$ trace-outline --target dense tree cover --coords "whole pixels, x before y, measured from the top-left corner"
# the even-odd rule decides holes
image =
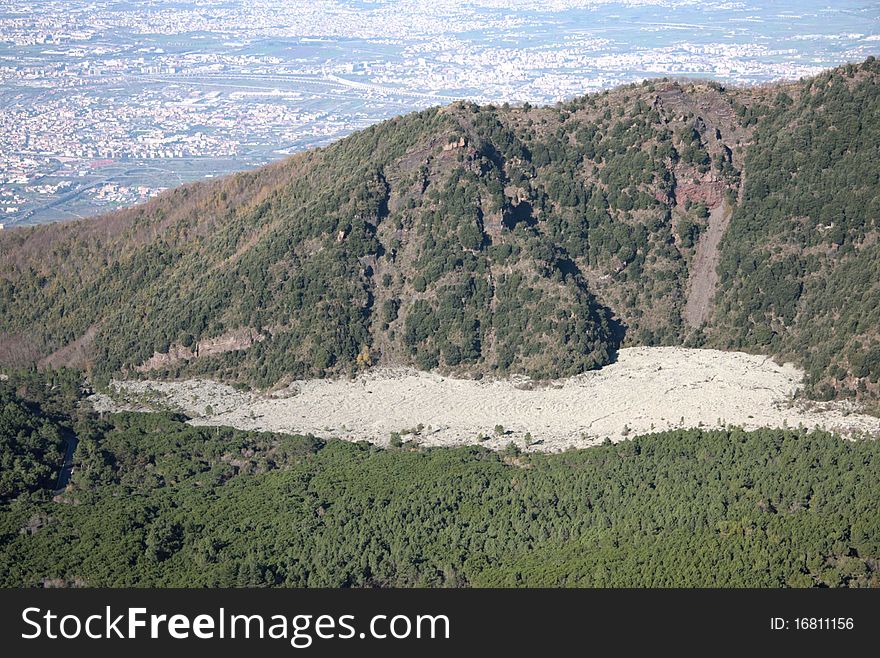
[[[426,450],[399,440],[393,450],[318,438],[191,427],[172,414],[123,414],[80,422],[75,476],[59,503],[28,495],[0,504],[0,583],[4,586],[74,585],[113,586],[716,586],[878,586],[880,523],[876,506],[880,476],[880,448],[876,441],[845,441],[826,433],[783,430],[675,431],[558,455],[496,453],[477,447]]]
[[[792,359],[808,369],[810,395],[876,397],[880,391],[880,257],[877,236],[878,63],[871,59],[794,84],[737,90],[710,83],[644,82],[545,108],[480,106],[464,102],[392,119],[323,148],[229,179],[178,188],[142,207],[91,220],[0,234],[0,365],[65,364],[88,368],[98,384],[115,375],[137,376],[151,357],[152,377],[207,375],[243,385],[270,387],[291,378],[351,374],[374,365],[406,365],[473,376],[519,373],[541,378],[569,375],[607,364],[620,346],[685,344],[754,350]],[[707,228],[709,211],[726,197],[736,208],[723,247],[715,312],[704,327],[692,328],[681,319],[696,245]]]
[[[69,411],[80,396],[81,374],[68,370],[42,372],[17,372],[3,375],[0,379],[0,500],[5,500],[54,486],[64,457],[64,433],[69,430],[70,420]]]
[[[51,486],[60,466],[63,455],[63,443],[57,427],[26,404],[9,394],[8,387],[0,383],[0,500],[17,496],[21,493]]]
[[[880,171],[876,165],[880,144],[880,87],[876,84],[880,66],[873,58],[862,64],[823,74],[786,93],[780,92],[762,112],[747,159],[743,203],[737,208],[723,243],[720,271],[722,287],[718,300],[718,326],[711,331],[726,345],[780,354],[806,364],[811,394],[824,398],[878,395],[880,375],[880,226]]]

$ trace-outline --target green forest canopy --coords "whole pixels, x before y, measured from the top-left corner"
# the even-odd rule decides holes
[[[17,413],[0,415],[0,437],[19,437],[2,445],[3,459],[19,463],[15,494],[0,504],[0,585],[365,587],[370,586],[723,586],[880,586],[880,516],[877,512],[880,446],[876,440],[846,441],[827,433],[772,429],[747,432],[738,429],[673,431],[561,454],[496,453],[479,447],[421,449],[409,442],[393,449],[319,438],[189,426],[177,415],[125,413],[99,418],[82,413],[57,421],[34,413],[29,420]],[[32,447],[42,436],[54,437],[59,421],[73,426],[79,438],[73,481],[59,499],[36,487],[52,480],[44,475],[59,464],[57,452]],[[34,407],[6,391],[4,405],[34,411]]]

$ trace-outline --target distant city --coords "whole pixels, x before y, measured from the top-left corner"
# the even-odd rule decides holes
[[[297,151],[325,144],[388,117],[464,98],[479,102],[550,103],[631,81],[664,76],[711,78],[738,85],[797,78],[849,61],[858,61],[880,50],[880,3],[839,1],[720,2],[680,0],[492,0],[374,1],[352,2],[279,0],[111,1],[14,0],[0,3],[0,226],[8,227],[83,217],[144,201],[169,187],[257,166]]]

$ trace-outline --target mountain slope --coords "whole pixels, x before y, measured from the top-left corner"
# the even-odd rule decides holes
[[[780,92],[759,122],[746,162],[747,175],[741,204],[737,207],[723,245],[720,271],[723,282],[713,331],[729,346],[778,354],[806,365],[811,393],[825,399],[856,394],[877,396],[880,373],[880,194],[880,92],[877,64],[870,60],[863,65],[826,73],[796,88]]]
[[[876,276],[861,287],[850,285],[876,268],[876,170],[866,165],[876,155],[877,63],[870,60],[802,83],[749,89],[655,81],[586,97],[552,108],[501,108],[461,103],[401,117],[268,167],[219,181],[184,186],[140,207],[88,221],[0,233],[0,365],[73,365],[89,367],[97,379],[143,372],[173,377],[203,374],[266,387],[296,377],[333,375],[379,364],[404,364],[476,376],[518,372],[541,378],[568,375],[608,363],[620,345],[689,344],[769,351],[808,365],[814,392],[876,395]],[[712,210],[726,200],[735,209],[721,246],[718,289],[704,325],[695,328],[683,320],[692,263]],[[842,364],[826,359],[829,331],[853,356]],[[805,239],[839,211],[847,215],[826,238]],[[832,205],[805,202],[841,190]],[[835,323],[841,307],[857,322]],[[856,109],[862,121],[841,121]]]

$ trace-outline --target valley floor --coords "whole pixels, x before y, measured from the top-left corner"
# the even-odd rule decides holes
[[[597,371],[537,386],[524,379],[473,381],[404,369],[373,369],[353,380],[298,380],[282,391],[263,395],[238,391],[208,379],[177,382],[113,382],[117,395],[93,397],[97,411],[163,407],[178,409],[192,417],[192,424],[230,426],[241,429],[302,433],[387,444],[394,431],[425,446],[447,446],[475,443],[501,449],[512,441],[523,449],[527,432],[534,443],[527,449],[553,452],[668,429],[735,425],[749,430],[761,427],[820,428],[848,435],[863,434],[880,435],[880,418],[860,414],[845,405],[794,401],[803,373],[792,364],[779,365],[767,357],[735,352],[667,347],[622,349],[616,362]]]

